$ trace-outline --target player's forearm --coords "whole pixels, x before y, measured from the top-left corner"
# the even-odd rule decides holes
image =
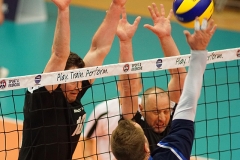
[[[125,96],[129,96],[138,95],[139,90],[141,90],[140,80],[139,78],[139,74],[135,73],[136,74],[124,74],[119,76],[120,81],[121,80],[120,84],[122,85],[122,89],[124,89],[124,92]],[[128,39],[130,40],[122,41],[120,39],[120,53],[119,62],[121,63],[128,62],[132,62],[134,61],[132,45],[132,39]],[[131,67],[130,65],[128,69],[131,69]]]
[[[168,88],[171,101],[178,102],[181,94],[181,91],[183,88],[184,83],[186,75],[186,69],[184,68],[178,68],[174,69],[170,69],[169,71],[171,75],[171,79],[168,84]],[[165,57],[178,56],[180,55],[179,51],[171,35],[167,36],[165,36],[161,38],[159,38],[162,48]]]
[[[189,93],[193,92],[193,95],[197,96],[195,100],[197,101],[200,95],[202,84],[204,71],[205,71],[207,59],[207,50],[204,51],[190,51],[192,52],[191,55],[190,64],[187,77],[186,78],[186,84],[192,84],[190,85],[186,85],[184,88],[184,92],[188,92]],[[188,95],[192,96],[189,94],[188,94]]]
[[[92,40],[92,44],[91,49],[96,50],[98,50],[99,56],[105,57],[106,55],[110,50],[114,39],[121,13],[122,13],[123,6],[118,5],[114,3],[113,2],[110,6],[110,7],[106,14],[105,18],[95,34]]]
[[[70,53],[70,32],[69,15],[69,7],[68,7],[64,10],[60,10],[59,8],[58,13],[57,22],[54,35],[54,39],[52,49],[52,53],[56,55],[58,57],[62,59],[67,59]]]
[[[125,62],[130,62],[134,61],[133,54],[132,40],[130,38],[129,40],[123,41],[120,40],[120,56],[119,61],[120,63]]]
[[[192,51],[188,73],[186,77],[185,84],[184,82],[183,92],[180,99],[179,103],[175,112],[173,120],[174,119],[188,119],[192,121],[194,121],[195,117],[197,103],[200,96],[203,79],[203,75],[206,67],[207,55],[207,51]]]
[[[137,74],[132,74],[130,75],[120,75],[120,85],[118,89],[119,89],[120,95],[120,101],[122,110],[122,114],[124,119],[132,119],[136,113],[138,109],[138,95],[141,88],[141,86],[140,79],[137,79]]]
[[[162,47],[162,49],[164,53],[165,57],[177,56],[180,55],[179,51],[171,35],[167,36],[166,36],[159,38],[160,43]]]
[[[165,36],[161,38],[159,38],[162,49],[165,57],[178,56],[180,55],[180,53],[177,47],[175,42],[172,37],[173,36]],[[186,69],[184,68],[179,68],[177,69],[173,69],[168,71],[172,74],[182,72],[186,72]]]
[[[122,108],[122,112],[124,119],[132,119],[133,115],[134,116],[138,109],[138,95],[142,87],[141,84],[139,77],[139,74],[135,73],[137,74],[124,74],[119,76],[120,82],[119,82],[121,86],[119,87],[122,88],[118,91],[120,91],[120,100]],[[132,45],[132,39],[131,39],[124,41],[120,41],[120,55],[119,62],[122,63],[126,62],[130,62],[134,61],[133,55],[132,50],[133,52]],[[129,69],[131,68],[130,66]]]

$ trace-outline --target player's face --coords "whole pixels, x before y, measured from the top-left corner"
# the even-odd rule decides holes
[[[157,133],[162,133],[166,128],[168,124],[169,123],[171,110],[170,109],[170,104],[168,96],[165,92],[164,94],[159,94],[156,96],[155,94],[149,95],[148,99],[149,98],[146,102],[145,107],[145,111],[143,114],[144,117],[149,126]]]
[[[68,102],[70,103],[75,101],[79,92],[82,88],[82,82],[80,81],[76,82],[74,82],[66,83],[61,85],[61,88]],[[77,67],[70,67],[72,68],[68,68],[71,69],[77,69]]]

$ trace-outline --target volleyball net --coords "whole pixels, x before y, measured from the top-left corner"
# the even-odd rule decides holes
[[[136,73],[140,73],[143,85],[143,90],[156,86],[166,90],[171,76],[167,69],[179,68],[184,67],[188,68],[191,54],[181,56],[151,59],[147,60],[122,63],[99,66],[65,71],[23,76],[4,78],[0,78],[0,159],[16,159],[22,144],[22,136],[23,110],[25,94],[28,88],[41,88],[39,87],[87,80],[92,79],[96,79],[93,85],[85,94],[82,100],[82,104],[87,113],[86,121],[78,123],[84,123],[83,133],[86,126],[94,121],[95,129],[97,120],[102,119],[106,122],[103,129],[108,130],[108,134],[95,137],[96,140],[104,137],[109,141],[105,144],[109,144],[111,130],[109,129],[112,117],[121,115],[119,108],[118,115],[107,115],[100,117],[96,117],[92,120],[87,120],[92,111],[95,115],[95,106],[102,102],[106,102],[119,97],[117,87],[118,75]],[[239,107],[240,101],[240,48],[234,48],[225,50],[209,51],[207,61],[208,65],[204,74],[204,78],[201,95],[199,100],[195,124],[195,138],[192,150],[192,155],[215,159],[222,159],[237,160],[240,156],[240,147],[239,143],[240,135],[240,111]],[[73,159],[84,159],[86,149],[85,142],[86,138],[82,138],[84,134],[82,133],[73,157]],[[96,155],[99,160],[102,154],[110,154],[109,150],[102,153],[95,145]],[[41,115],[44,117],[49,115]]]

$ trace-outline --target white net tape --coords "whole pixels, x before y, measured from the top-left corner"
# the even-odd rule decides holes
[[[164,70],[174,68],[178,68],[185,67],[189,66],[190,54],[178,56],[162,58],[158,58],[146,60],[130,62],[126,63],[120,63],[93,67],[62,71],[60,72],[54,72],[48,73],[14,77],[6,78],[0,78],[0,91],[14,90],[24,88],[49,85],[66,83],[70,82],[79,81],[98,78],[123,74],[137,73],[153,71]],[[218,62],[237,60],[240,59],[240,48],[233,48],[229,49],[213,51],[208,52],[208,64]]]

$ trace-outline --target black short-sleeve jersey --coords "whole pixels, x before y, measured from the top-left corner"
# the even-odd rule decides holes
[[[19,160],[64,160],[71,159],[77,144],[83,127],[83,123],[86,117],[84,109],[81,103],[81,99],[87,90],[91,85],[88,80],[82,82],[82,89],[79,93],[76,99],[73,103],[68,103],[59,85],[52,93],[48,92],[45,87],[35,88],[28,89],[25,96],[24,110],[23,136],[22,145],[19,155]]]
[[[168,135],[168,133],[169,133],[172,120],[172,119],[174,112],[175,109],[177,105],[176,103],[173,108],[173,113],[172,111],[168,126],[166,128],[163,133],[158,133],[154,132],[154,131],[147,123],[143,117],[140,112],[137,112],[133,118],[132,120],[133,120],[139,124],[143,130],[145,135],[148,140],[151,154],[157,147],[158,142]]]

